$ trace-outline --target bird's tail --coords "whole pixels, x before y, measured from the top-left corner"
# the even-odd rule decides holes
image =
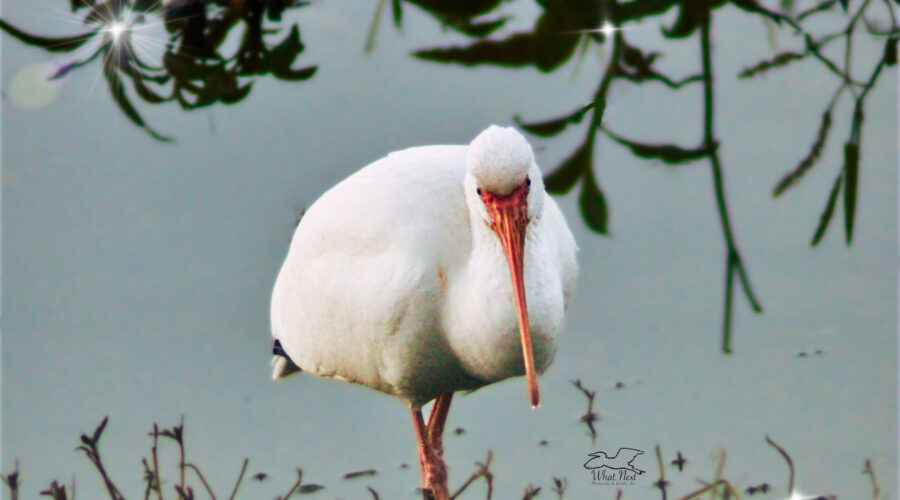
[[[300,367],[296,365],[282,347],[280,341],[276,339],[273,346],[273,356],[270,363],[273,368],[272,377],[273,380],[277,380],[298,372],[302,371]]]

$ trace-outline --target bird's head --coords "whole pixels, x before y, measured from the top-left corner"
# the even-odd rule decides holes
[[[524,282],[524,249],[528,228],[537,222],[542,212],[544,189],[540,172],[535,163],[531,147],[523,136],[513,128],[504,128],[493,125],[476,137],[469,146],[467,155],[466,194],[470,206],[497,236],[505,254],[509,267],[515,299],[526,374],[531,404],[536,407],[540,404],[528,316]]]

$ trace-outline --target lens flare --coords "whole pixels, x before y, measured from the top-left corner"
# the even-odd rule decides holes
[[[125,32],[127,28],[121,23],[113,20],[105,30],[109,32],[113,39],[113,43],[118,43],[121,37]]]
[[[607,37],[611,37],[617,29],[617,27],[608,21],[604,21],[604,22],[598,31]]]

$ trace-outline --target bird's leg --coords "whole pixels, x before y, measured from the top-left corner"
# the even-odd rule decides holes
[[[429,452],[430,446],[428,441],[426,428],[421,410],[418,408],[411,408],[414,429],[416,434],[418,455],[420,467],[423,489],[426,485],[426,472],[427,456]]]
[[[446,469],[440,456],[435,454],[430,439],[428,430],[424,422],[421,410],[413,407],[412,414],[414,427],[416,434],[421,474],[422,488],[426,499],[431,498],[435,500],[449,500],[449,493],[447,483]]]
[[[441,395],[436,399],[429,416],[428,422],[426,426],[430,443],[435,454],[438,458],[442,458],[443,450],[442,438],[453,395],[452,391]]]

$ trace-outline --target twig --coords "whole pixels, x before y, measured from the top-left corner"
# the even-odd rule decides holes
[[[193,470],[197,475],[201,481],[207,491],[209,495],[212,500],[216,500],[216,496],[213,492],[210,486],[201,472],[198,467],[191,463],[188,463],[184,465]]]
[[[707,491],[711,490],[715,491],[718,487],[724,485],[730,494],[737,500],[742,500],[739,494],[729,481],[722,479],[713,483],[705,485],[705,486],[678,499],[679,500],[688,500],[693,499]]]
[[[367,34],[365,49],[364,50],[365,54],[369,54],[374,49],[375,37],[385,2],[385,0],[379,0],[378,4]]]
[[[724,466],[725,458],[725,454],[724,450],[720,450],[718,456],[714,478],[711,484],[719,484],[722,478],[721,478]],[[717,488],[713,488],[710,496],[710,500],[716,500]]]
[[[450,496],[450,500],[454,500],[460,495],[476,480],[483,477],[487,483],[487,500],[491,500],[493,489],[493,474],[490,470],[490,466],[492,459],[492,452],[490,449],[484,462],[476,462],[477,469],[461,486],[454,494]]]
[[[151,448],[151,452],[153,461],[153,474],[155,478],[155,483],[158,500],[163,500],[161,488],[161,480],[159,472],[158,455],[157,451],[158,443],[159,431],[157,423],[154,423],[152,436],[153,438],[153,443]]]
[[[554,485],[552,491],[557,494],[557,500],[563,500],[563,496],[567,488],[567,479],[565,478],[559,479],[561,478],[553,477]]]
[[[144,468],[144,478],[147,484],[144,495],[144,500],[149,500],[150,495],[154,488],[158,488],[154,474],[150,467],[146,458],[142,458],[142,464]]]
[[[111,500],[124,500],[123,496],[110,478],[102,463],[98,445],[99,440],[108,421],[108,416],[106,416],[90,437],[83,433],[81,439],[82,445],[77,447],[76,450],[84,452],[87,457],[98,471],[102,478],[109,494]]]
[[[539,487],[535,487],[530,483],[526,488],[524,492],[522,500],[530,500],[537,496],[542,489]]]
[[[585,414],[580,417],[580,421],[585,423],[589,429],[588,435],[592,437],[592,444],[595,444],[596,440],[597,434],[594,424],[599,418],[598,414],[593,411],[594,399],[596,395],[596,391],[592,391],[585,388],[579,378],[570,382],[582,392],[588,400],[588,405]]]
[[[374,500],[380,500],[380,498],[377,492],[371,487],[367,486],[367,490],[372,494]]]
[[[793,494],[794,490],[794,478],[795,474],[792,459],[784,449],[773,441],[767,434],[765,437],[766,442],[772,446],[783,456],[787,463],[790,471],[789,478],[787,493],[789,496]]]
[[[241,483],[247,468],[249,460],[248,458],[245,458],[242,465],[239,475],[233,488],[230,497],[229,495],[229,500],[233,500],[235,497],[239,487]],[[302,477],[302,472],[298,469],[301,479]],[[299,478],[296,486],[300,487],[299,486]]]
[[[68,498],[65,485],[60,486],[56,480],[53,480],[50,485],[48,489],[40,492],[40,496],[50,496],[54,500],[68,500]]]
[[[182,495],[187,491],[185,487],[185,459],[184,436],[184,415],[181,415],[180,424],[172,427],[171,429],[163,429],[158,435],[164,437],[174,440],[178,444],[180,457],[179,470],[180,481],[178,487]]]
[[[654,483],[654,487],[655,486],[661,490],[662,500],[666,500],[667,496],[667,492],[666,490],[668,483],[665,479],[663,462],[662,459],[660,446],[656,445],[655,449],[660,473],[659,480]]]
[[[278,500],[286,500],[297,491],[300,487],[302,482],[302,478],[303,474],[302,469],[298,468],[297,471],[298,477],[296,481],[292,487],[285,496],[278,496]],[[246,458],[245,463],[246,465]]]
[[[752,288],[735,241],[733,233],[724,190],[723,172],[714,135],[714,124],[713,77],[711,59],[710,24],[712,20],[708,9],[702,16],[702,20],[700,24],[701,54],[703,70],[704,102],[704,146],[709,152],[715,195],[721,224],[727,247],[726,263],[725,308],[723,320],[722,350],[726,355],[731,353],[730,339],[731,329],[733,273],[737,272],[745,295],[755,313],[762,313],[762,308]]]
[[[8,487],[10,494],[10,500],[18,500],[19,476],[19,462],[16,458],[14,471],[8,474],[4,475],[0,475],[4,484]]]
[[[865,468],[863,472],[864,474],[868,474],[870,477],[872,489],[872,500],[878,500],[880,493],[880,489],[877,482],[874,470],[872,467],[870,459],[865,459]]]
[[[800,13],[796,16],[796,20],[800,21],[809,16],[818,12],[824,11],[829,9],[839,2],[837,0],[827,0],[816,6],[810,8]]]

